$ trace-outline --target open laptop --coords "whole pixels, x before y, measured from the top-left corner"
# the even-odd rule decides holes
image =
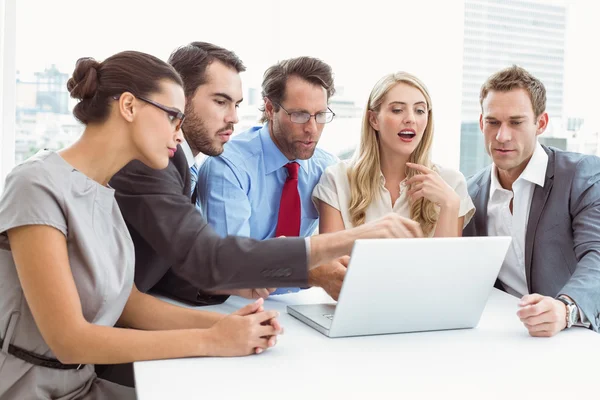
[[[467,328],[472,328],[477,325],[497,277],[511,241],[511,237],[463,237],[455,238],[373,239],[356,241],[337,304],[296,305],[287,307],[287,312],[291,315],[329,337],[340,337]]]

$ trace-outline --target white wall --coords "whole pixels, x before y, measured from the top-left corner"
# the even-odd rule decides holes
[[[15,154],[15,117],[16,83],[15,55],[16,45],[16,0],[0,0],[0,192],[2,191],[5,177],[14,166]]]

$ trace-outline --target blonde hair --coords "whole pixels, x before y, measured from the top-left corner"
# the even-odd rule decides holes
[[[365,223],[367,208],[378,194],[379,179],[381,168],[380,163],[379,140],[378,132],[371,126],[369,119],[370,112],[378,113],[385,97],[390,90],[399,83],[404,83],[414,87],[421,91],[427,102],[428,116],[428,122],[421,140],[414,152],[409,156],[409,162],[426,166],[431,169],[430,153],[433,137],[433,124],[432,103],[426,87],[417,77],[405,72],[397,72],[383,77],[374,86],[369,97],[363,117],[360,143],[359,148],[351,162],[348,174],[351,192],[351,197],[349,211],[352,223],[355,227]],[[434,204],[430,201],[423,198],[411,203],[410,214],[411,219],[419,223],[423,231],[427,236],[433,229],[438,219],[438,212]],[[410,178],[419,173],[413,169],[409,169],[406,173],[406,177]]]

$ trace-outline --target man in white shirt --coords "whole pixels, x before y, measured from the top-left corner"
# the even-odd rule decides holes
[[[549,116],[546,112],[546,93],[543,83],[522,68],[515,66],[496,72],[482,86],[480,96],[481,109],[480,128],[485,138],[486,148],[494,163],[468,180],[468,190],[478,211],[464,231],[464,236],[511,236],[513,239],[501,269],[496,287],[521,298],[517,314],[532,336],[551,336],[574,325],[589,327],[598,333],[600,322],[600,158],[541,146],[536,138],[547,129]]]

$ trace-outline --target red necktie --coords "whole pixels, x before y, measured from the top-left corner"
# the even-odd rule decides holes
[[[283,188],[280,203],[276,232],[276,236],[299,236],[300,232],[300,227],[301,207],[300,198],[298,190],[298,174],[299,164],[296,162],[292,162],[285,165],[285,167],[288,171],[288,176]]]

